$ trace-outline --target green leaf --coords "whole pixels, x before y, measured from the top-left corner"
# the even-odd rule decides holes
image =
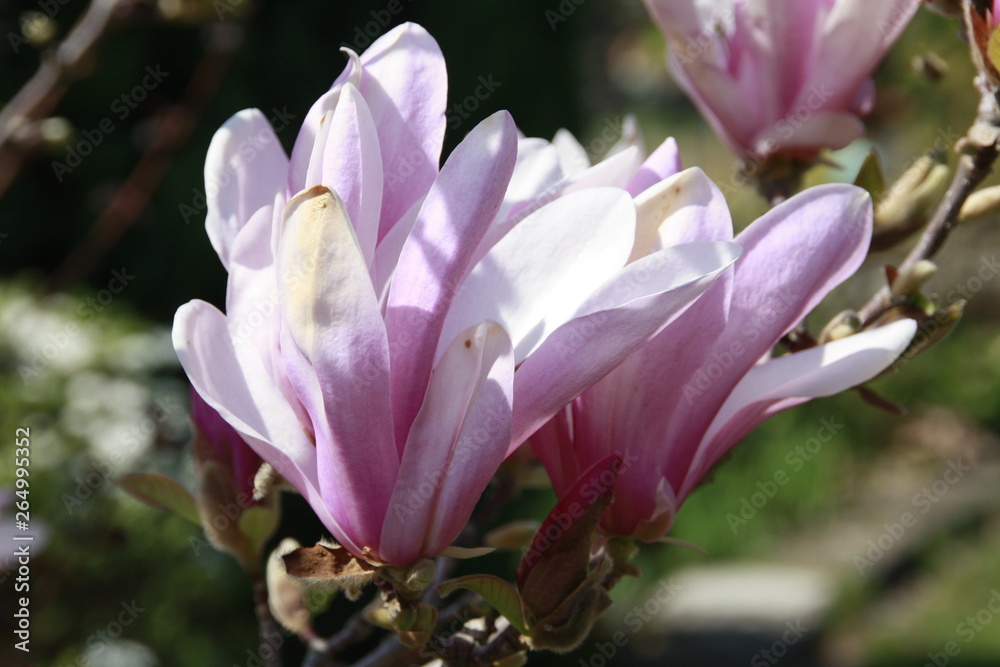
[[[872,148],[862,165],[855,180],[854,184],[868,191],[873,200],[878,200],[886,190],[886,183],[881,161],[876,150]]]
[[[493,553],[496,549],[492,547],[475,547],[471,548],[454,546],[450,546],[440,553],[440,555],[460,560],[472,559]]]
[[[201,527],[201,522],[194,498],[190,492],[170,477],[157,473],[129,473],[115,480],[119,486],[135,498],[155,508],[168,510]]]
[[[446,581],[438,585],[437,590],[442,597],[446,597],[456,590],[461,589],[471,590],[482,596],[489,604],[510,621],[513,626],[524,635],[528,634],[523,619],[520,596],[513,586],[501,578],[491,575],[479,574],[481,575],[470,575]]]

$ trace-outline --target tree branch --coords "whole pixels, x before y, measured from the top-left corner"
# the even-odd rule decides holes
[[[60,45],[53,50],[42,54],[41,64],[36,72],[0,112],[0,198],[4,194],[20,170],[24,157],[18,145],[18,134],[24,128],[50,115],[64,95],[74,74],[93,51],[98,42],[116,18],[117,10],[128,4],[130,0],[93,0],[87,9]]]
[[[899,274],[907,273],[919,262],[933,257],[941,248],[956,225],[962,207],[969,196],[991,172],[993,164],[1000,153],[997,142],[1000,137],[1000,113],[995,91],[991,87],[983,91],[976,119],[964,138],[959,141],[957,146],[961,153],[954,178],[919,240],[899,267]],[[871,324],[895,304],[888,286],[883,286],[858,312],[863,327]]]

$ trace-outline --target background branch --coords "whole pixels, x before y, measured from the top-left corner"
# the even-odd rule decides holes
[[[18,133],[35,122],[51,115],[68,88],[68,84],[93,52],[96,45],[111,25],[130,5],[134,4],[134,0],[93,0],[62,43],[52,50],[43,53],[39,69],[0,112],[0,199],[7,190],[19,172],[24,160],[24,152],[18,144]]]

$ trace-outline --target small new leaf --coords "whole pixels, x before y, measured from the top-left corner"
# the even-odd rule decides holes
[[[876,150],[872,148],[862,165],[855,180],[854,184],[868,191],[873,200],[877,201],[882,195],[886,188],[886,183],[884,173],[879,156]]]
[[[509,620],[512,625],[524,635],[528,634],[523,617],[521,600],[518,593],[511,584],[496,576],[483,574],[481,575],[470,575],[446,581],[438,585],[437,590],[442,597],[446,597],[456,590],[461,589],[471,590],[482,596],[492,607]]]
[[[128,493],[139,500],[155,508],[169,510],[200,527],[201,522],[195,500],[190,492],[174,480],[164,475],[156,473],[129,473],[117,479],[117,484]]]

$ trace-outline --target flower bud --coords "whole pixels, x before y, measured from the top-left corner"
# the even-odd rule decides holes
[[[40,49],[46,46],[55,38],[57,31],[57,26],[51,17],[40,11],[33,10],[22,13],[19,18],[19,25],[22,35],[35,47]]]
[[[1000,186],[991,186],[975,192],[970,195],[962,206],[958,219],[960,223],[968,222],[985,216],[1000,209]]]
[[[286,570],[283,557],[302,546],[293,538],[285,538],[269,556],[266,568],[266,578],[268,593],[268,604],[274,618],[285,628],[291,632],[301,635],[311,633],[311,614],[306,601],[306,587],[301,580],[290,576]]]
[[[930,210],[946,189],[950,176],[950,169],[942,162],[943,154],[928,154],[920,157],[907,170],[877,201],[874,212],[874,231],[871,250],[885,250],[904,240],[926,223]]]
[[[856,312],[849,310],[844,310],[827,323],[820,333],[817,339],[819,344],[823,344],[844,338],[857,332],[860,328],[860,320]]]
[[[898,273],[891,287],[891,294],[894,296],[910,296],[919,292],[923,285],[935,275],[937,271],[937,267],[935,263],[927,259],[916,262],[909,270]]]

